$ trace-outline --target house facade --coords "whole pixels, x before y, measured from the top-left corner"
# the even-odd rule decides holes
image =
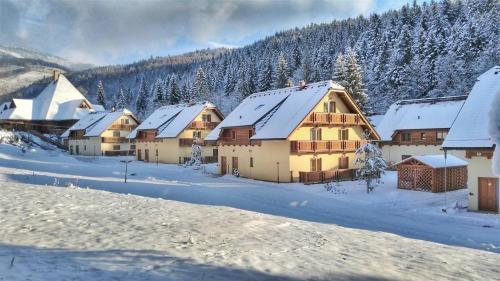
[[[495,113],[498,114],[499,108],[493,106],[494,101],[500,94],[500,66],[495,66],[480,76],[471,91],[459,113],[442,146],[446,152],[460,157],[468,162],[468,209],[475,211],[500,212],[500,204],[499,196],[500,192],[499,181],[499,174],[494,172],[492,159],[494,153],[497,148],[491,137],[490,128],[496,124],[490,124],[494,119],[489,117]]]
[[[106,155],[104,156],[132,155],[135,151],[134,146],[127,137],[139,124],[139,120],[127,109],[124,109],[111,112],[94,112],[81,119],[65,132],[62,136],[67,144],[69,153],[73,155],[97,156]]]
[[[431,98],[399,101],[391,105],[387,112],[381,119],[379,124],[375,127],[381,138],[379,143],[384,160],[390,164],[397,163],[410,157],[416,156],[442,154],[442,150],[441,146],[449,131],[458,113],[464,104],[465,100],[468,96],[451,96],[453,97]]]
[[[368,131],[373,139],[378,139],[378,135],[350,97],[341,86],[330,81],[325,81],[311,84],[258,93],[249,96],[210,133],[206,140],[217,143],[219,148],[218,162],[220,175],[237,171],[242,176],[261,180],[279,182],[317,182],[353,177],[355,152],[366,140],[363,132]]]
[[[193,149],[192,146],[194,141],[202,147],[202,158],[205,163],[216,161],[218,152],[217,146],[212,143],[205,142],[205,137],[221,122],[224,117],[213,103],[206,102],[194,104],[184,104],[164,106],[156,110],[139,126],[130,134],[129,138],[133,140],[136,150],[136,159],[141,161],[177,164],[182,164],[190,160]]]
[[[42,133],[48,133],[61,134],[83,117],[92,112],[105,110],[101,106],[91,104],[71,83],[64,75],[54,71],[52,80],[39,95],[32,99],[19,99],[15,98],[5,103],[0,106],[0,127],[7,129],[12,129],[26,131],[33,130]]]

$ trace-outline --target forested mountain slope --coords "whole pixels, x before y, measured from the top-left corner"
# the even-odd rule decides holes
[[[480,73],[499,63],[498,8],[495,0],[446,1],[409,5],[380,14],[343,20],[337,20],[327,24],[316,24],[281,32],[242,48],[230,49],[203,50],[179,56],[155,58],[128,65],[95,68],[69,75],[69,79],[92,99],[96,97],[98,81],[102,81],[107,106],[127,106],[144,116],[160,104],[192,99],[209,99],[220,106],[226,114],[243,98],[253,92],[285,86],[303,79],[309,82],[330,79],[338,80],[361,94],[368,94],[367,111],[374,113],[383,113],[390,104],[396,100],[410,98],[456,95],[467,93]],[[359,64],[361,72],[356,71]],[[138,99],[140,107],[136,108]]]

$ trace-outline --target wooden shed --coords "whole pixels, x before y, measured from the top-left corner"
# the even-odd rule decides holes
[[[445,192],[445,173],[446,175],[446,181],[447,191],[466,188],[467,182],[467,162],[449,154],[445,160],[444,155],[426,155],[424,156],[413,156],[395,164],[398,172],[398,188],[403,189],[416,190],[420,191],[441,192]]]

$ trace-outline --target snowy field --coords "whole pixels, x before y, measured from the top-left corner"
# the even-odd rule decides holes
[[[123,183],[124,164],[118,161],[124,158],[88,157],[72,157],[55,150],[32,149],[24,153],[12,145],[0,144],[0,187],[3,191],[0,203],[0,280],[133,280],[450,280],[498,280],[500,273],[500,216],[467,212],[453,207],[457,201],[464,205],[468,193],[464,190],[447,193],[448,212],[443,214],[444,195],[400,190],[395,187],[395,173],[391,172],[383,178],[383,183],[371,194],[366,194],[362,182],[346,182],[335,188],[337,193],[326,192],[322,185],[280,184],[262,182],[228,176],[220,177],[189,168],[151,163],[132,162],[129,167],[129,183]],[[216,168],[212,165],[205,168],[209,172]],[[72,185],[83,188],[65,188]]]

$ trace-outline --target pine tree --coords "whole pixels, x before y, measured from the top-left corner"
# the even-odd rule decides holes
[[[336,58],[334,74],[334,80],[342,86],[347,88],[347,65],[345,56],[341,53]]]
[[[96,99],[97,103],[105,108],[106,108],[106,98],[103,84],[102,80],[99,80],[97,87]]]
[[[259,91],[266,91],[272,89],[273,81],[273,67],[272,67],[270,59],[268,58],[267,60],[263,62],[260,68],[259,73]]]
[[[199,67],[196,74],[196,79],[193,85],[192,92],[193,90],[192,95],[193,95],[194,101],[205,101],[209,99],[209,90],[207,82],[205,73],[202,67]]]
[[[366,181],[367,193],[373,191],[374,187],[372,184],[373,179],[378,178],[382,174],[384,174],[387,167],[386,163],[382,157],[382,153],[380,149],[375,145],[369,142],[357,149],[355,154],[356,156],[354,163],[361,166],[357,171],[357,175]],[[365,139],[368,139],[369,134],[365,131]]]
[[[127,107],[126,97],[125,92],[121,87],[117,96],[116,108],[118,109],[122,109]]]
[[[274,83],[274,87],[277,88],[283,88],[291,86],[291,81],[289,76],[289,72],[288,65],[285,58],[284,57],[281,53],[278,59],[275,74]]]
[[[345,75],[346,83],[346,90],[353,98],[360,107],[365,113],[371,113],[368,105],[368,97],[365,92],[363,81],[361,68],[357,61],[356,55],[352,49],[349,49],[347,54],[346,63],[346,77]]]
[[[136,105],[136,110],[137,114],[140,118],[145,117],[146,114],[148,109],[148,88],[146,80],[142,78],[140,83],[139,92],[137,96]]]
[[[301,65],[302,57],[302,55],[299,48],[299,44],[296,44],[293,50],[292,55],[292,69],[294,70],[298,69]]]
[[[177,83],[177,77],[174,75],[172,75],[170,82],[170,98],[169,103],[172,104],[178,104],[181,100],[181,92]]]
[[[164,89],[162,83],[163,82],[159,79],[158,78],[155,82],[153,89],[153,105],[154,109],[156,109],[166,104],[165,103],[164,97],[165,95],[163,91]]]
[[[306,82],[312,82],[312,78],[313,74],[312,64],[309,52],[306,50],[303,57],[303,61],[301,63],[301,80],[303,80]]]

